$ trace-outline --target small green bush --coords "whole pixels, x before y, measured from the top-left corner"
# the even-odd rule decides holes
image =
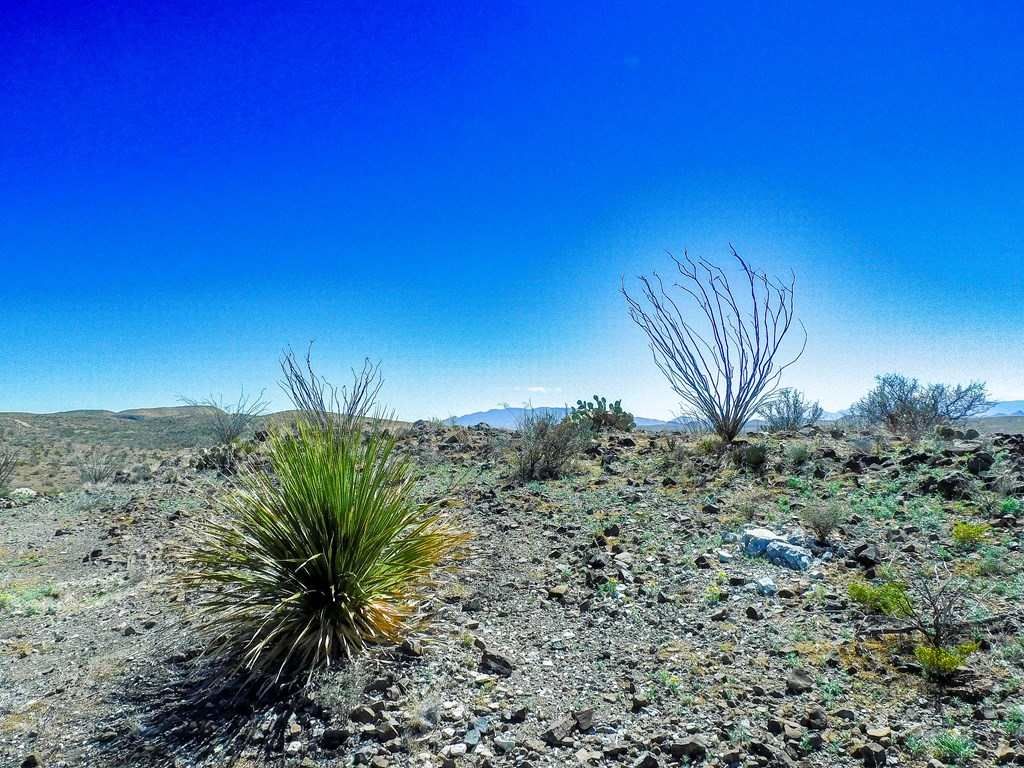
[[[1022,504],[1020,500],[1016,498],[1005,498],[1000,504],[1000,511],[1005,515],[1016,515],[1022,510]]]
[[[800,512],[801,520],[814,532],[818,544],[825,545],[831,534],[843,523],[843,516],[839,507],[833,504],[811,503]]]
[[[636,425],[633,415],[621,409],[621,400],[617,400],[609,406],[605,398],[594,394],[592,402],[578,400],[576,405],[567,416],[567,420],[589,423],[590,428],[594,430],[606,429],[632,430]]]
[[[756,471],[762,469],[766,463],[769,453],[769,445],[764,442],[742,444],[735,446],[731,455],[733,463],[737,467],[744,467]]]
[[[968,548],[976,546],[978,542],[986,536],[991,526],[985,523],[972,523],[960,521],[954,523],[952,534],[953,540],[956,545],[961,547]]]
[[[854,581],[848,587],[848,593],[851,599],[873,612],[895,617],[906,617],[914,615],[914,607],[912,599],[908,594],[906,585],[898,582],[885,582],[879,585],[875,585]]]
[[[936,736],[934,740],[935,755],[941,760],[948,763],[959,764],[964,761],[969,761],[974,755],[976,751],[976,744],[968,737],[952,731],[947,731]]]
[[[694,445],[694,450],[698,455],[707,456],[720,456],[725,449],[726,444],[721,438],[713,434],[709,434],[698,439]]]
[[[812,454],[811,446],[807,442],[802,441],[789,444],[786,449],[786,456],[790,463],[798,466],[803,464],[809,460]]]
[[[561,420],[552,412],[542,409],[527,408],[518,421],[519,441],[513,452],[512,465],[516,477],[523,482],[556,478],[562,475],[573,459],[591,438],[592,434],[589,424],[583,421]]]
[[[962,667],[968,656],[979,648],[978,643],[969,643],[950,648],[927,645],[922,645],[915,648],[915,656],[921,665],[926,676],[936,679],[945,679]]]

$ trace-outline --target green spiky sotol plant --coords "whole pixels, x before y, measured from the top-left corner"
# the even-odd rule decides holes
[[[616,400],[609,407],[606,398],[593,395],[593,402],[578,400],[576,406],[572,408],[567,418],[573,421],[588,421],[593,429],[611,428],[627,431],[636,427],[633,415],[623,410],[621,406],[621,400]]]
[[[269,472],[246,468],[238,477],[238,488],[223,501],[221,517],[201,524],[193,543],[183,554],[190,573],[185,580],[201,589],[200,606],[201,625],[211,640],[209,653],[229,671],[266,687],[286,676],[315,671],[340,658],[351,657],[370,643],[397,641],[414,627],[417,606],[434,568],[455,553],[466,537],[438,514],[437,506],[418,502],[408,459],[395,455],[395,439],[380,427],[371,425],[368,433],[352,422],[325,427],[301,421],[293,434],[274,434],[269,441]]]

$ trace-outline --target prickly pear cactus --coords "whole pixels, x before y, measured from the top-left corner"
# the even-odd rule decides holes
[[[567,418],[573,421],[588,421],[594,430],[605,429],[629,430],[635,427],[635,422],[632,414],[624,411],[621,406],[621,400],[617,400],[609,406],[606,398],[593,395],[593,401],[578,400],[576,405],[569,414]]]

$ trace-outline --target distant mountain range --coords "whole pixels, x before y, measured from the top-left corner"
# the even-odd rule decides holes
[[[502,408],[469,414],[459,417],[454,422],[459,425],[468,426],[487,424],[496,428],[515,429],[527,410],[519,406],[518,408]],[[1020,416],[1024,416],[1024,400],[996,402],[987,411],[981,414],[981,418]],[[679,418],[670,420],[662,420],[636,416],[635,421],[638,427],[649,429],[671,429],[685,423],[686,419]],[[534,410],[550,412],[561,419],[572,409],[564,407],[539,407]],[[822,421],[835,421],[848,413],[848,408],[834,412],[824,412]],[[747,423],[751,427],[755,427],[764,422],[754,419]]]
[[[1024,400],[1015,400],[1013,401],[1006,401],[994,403],[989,410],[981,414],[981,418],[1015,416],[1024,416]]]
[[[474,413],[459,417],[455,421],[456,425],[470,426],[485,424],[496,428],[515,429],[524,416],[526,408],[503,408]],[[677,428],[690,420],[682,417],[670,420],[653,419],[635,415],[634,419],[638,427],[652,430]],[[548,412],[562,419],[572,409],[564,407],[538,407],[534,410]],[[759,422],[753,419],[749,424],[756,427]],[[831,414],[827,414],[825,420],[837,417]]]
[[[524,416],[526,408],[503,408],[474,413],[458,417],[454,424],[466,426],[474,426],[480,424],[486,424],[492,427],[499,428],[514,429]],[[559,417],[564,417],[570,409],[563,407],[539,407],[534,410],[549,412]]]

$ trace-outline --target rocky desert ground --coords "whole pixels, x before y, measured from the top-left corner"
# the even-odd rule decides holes
[[[416,461],[422,497],[438,499],[472,536],[468,557],[447,572],[423,609],[430,624],[399,647],[378,647],[296,690],[278,690],[257,701],[197,695],[189,674],[200,649],[191,631],[193,596],[181,586],[174,552],[194,521],[215,513],[232,480],[203,458],[204,437],[187,411],[127,418],[99,413],[0,416],[21,461],[0,508],[0,763],[16,766],[353,766],[431,768],[577,766],[911,766],[1024,764],[1024,556],[1021,552],[1024,435],[953,433],[915,445],[823,425],[793,433],[745,434],[741,446],[723,454],[708,437],[636,431],[599,433],[561,479],[520,483],[511,477],[507,459],[519,436],[486,427],[461,428],[426,422],[403,425],[399,445]],[[949,674],[929,677],[914,649],[922,643],[911,618],[851,597],[851,584],[870,589],[904,578],[913,591],[948,583],[952,624],[969,647]],[[111,453],[119,466],[110,477],[94,483],[88,468]],[[810,523],[833,529],[819,538]],[[917,598],[919,617],[934,618]]]

